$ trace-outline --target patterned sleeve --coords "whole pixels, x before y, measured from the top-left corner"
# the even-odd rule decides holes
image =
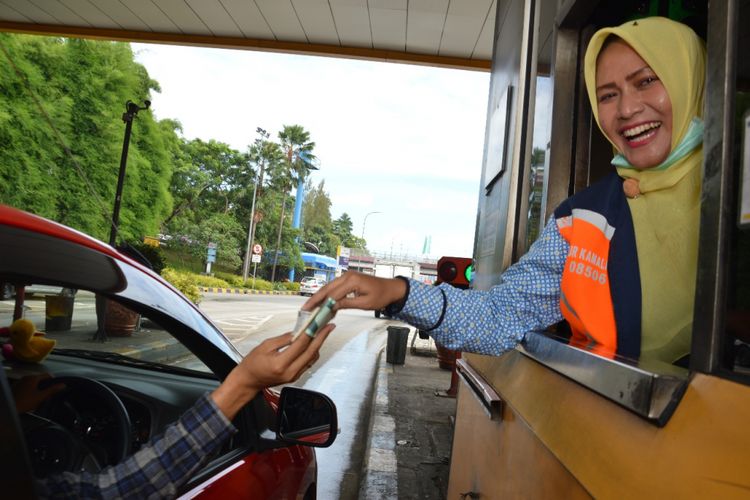
[[[38,482],[39,496],[43,498],[128,498],[137,499],[174,497],[179,489],[206,463],[211,454],[220,448],[229,436],[237,431],[218,408],[207,393],[200,398],[193,407],[182,415],[179,420],[167,427],[164,433],[119,464],[107,468],[96,474],[86,473],[77,474],[66,472]]]
[[[411,280],[408,299],[397,318],[429,332],[434,339],[447,348],[482,354],[498,355],[512,348],[521,341],[527,332],[545,328],[560,321],[562,317],[559,307],[561,277],[569,247],[567,241],[560,235],[554,219],[550,218],[542,233],[526,255],[502,274],[500,283],[487,291],[461,290],[444,283],[437,287]]]

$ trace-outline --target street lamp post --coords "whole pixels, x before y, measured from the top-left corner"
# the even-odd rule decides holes
[[[380,214],[383,212],[377,211],[373,211],[366,214],[363,221],[362,232],[361,240],[362,240],[364,246],[364,239],[366,223],[368,217],[373,214]]]
[[[264,164],[261,157],[260,169],[255,181],[252,201],[251,206],[250,223],[249,221],[247,243],[243,266],[243,282],[248,279],[250,256],[250,250],[254,242],[255,228],[255,208],[259,182],[262,182],[262,172]],[[255,140],[258,147],[259,155],[262,155],[263,141],[268,139],[270,135],[267,131],[260,127],[256,127],[256,131],[261,137]]]
[[[109,244],[115,247],[118,229],[120,208],[127,161],[132,125],[133,120],[139,111],[149,109],[151,102],[146,99],[142,107],[131,101],[126,101],[126,112],[122,114],[122,119],[125,123],[125,131],[117,184],[109,240]]]

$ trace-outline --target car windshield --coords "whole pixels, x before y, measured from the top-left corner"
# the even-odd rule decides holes
[[[55,340],[54,353],[95,359],[122,364],[145,366],[154,369],[187,369],[210,373],[210,369],[166,330],[150,319],[134,312],[118,302],[100,297],[89,291],[42,285],[29,285],[25,287],[22,311],[23,318],[32,323],[36,332],[35,336]],[[6,288],[0,304],[0,326],[10,326],[13,322],[17,290]]]

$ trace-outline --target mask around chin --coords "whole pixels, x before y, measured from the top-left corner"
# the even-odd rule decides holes
[[[639,168],[631,165],[625,157],[620,153],[616,154],[610,163],[617,167],[638,170],[659,171],[667,169],[694,150],[698,145],[702,144],[703,139],[704,123],[700,118],[696,117],[692,119],[687,131],[681,142],[677,145],[663,162],[656,166]]]

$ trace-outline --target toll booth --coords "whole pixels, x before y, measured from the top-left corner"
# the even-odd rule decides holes
[[[464,354],[458,365],[460,376],[448,498],[575,498],[740,497],[750,492],[750,434],[745,430],[750,412],[750,372],[746,344],[729,333],[738,316],[748,318],[749,237],[741,210],[743,175],[750,167],[750,63],[740,55],[750,50],[750,3],[746,1],[707,2],[566,0],[560,1],[515,0],[498,2],[483,172],[480,185],[474,256],[476,271],[473,287],[485,291],[500,281],[502,272],[525,253],[558,204],[611,171],[612,149],[594,122],[583,82],[583,59],[587,43],[597,29],[650,15],[672,17],[692,26],[705,39],[708,53],[703,138],[704,155],[699,250],[691,355],[684,365],[642,364],[635,360],[611,360],[572,346],[546,332],[530,332],[519,347],[499,357]]]

